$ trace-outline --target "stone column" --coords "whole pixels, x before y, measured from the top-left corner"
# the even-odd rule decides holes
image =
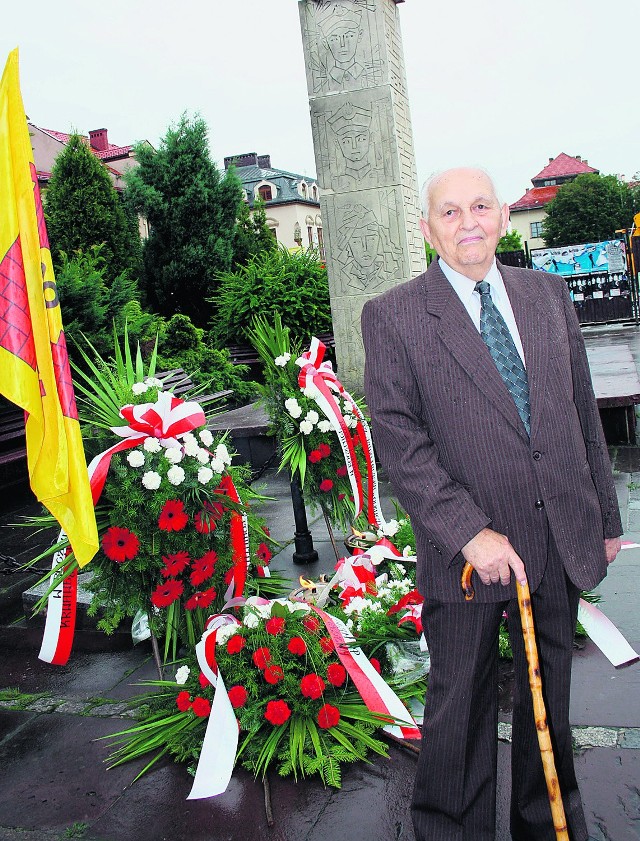
[[[420,215],[416,169],[397,5],[405,0],[300,0],[299,5],[318,181],[319,185],[339,377],[348,389],[362,393],[364,354],[360,329],[361,311],[365,301],[425,270],[424,243],[417,223]]]

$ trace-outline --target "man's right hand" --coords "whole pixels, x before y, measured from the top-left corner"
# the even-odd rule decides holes
[[[510,583],[511,570],[519,583],[525,585],[527,580],[523,562],[511,545],[507,537],[488,528],[484,528],[461,549],[462,553],[466,561],[470,563],[477,572],[482,583],[487,585],[499,582],[506,586]]]

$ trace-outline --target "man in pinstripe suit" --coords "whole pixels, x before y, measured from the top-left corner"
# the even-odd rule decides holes
[[[621,520],[581,332],[564,281],[554,275],[496,265],[495,250],[508,222],[508,206],[501,206],[490,178],[480,169],[454,169],[437,175],[426,185],[422,231],[439,256],[426,273],[366,303],[361,319],[366,353],[365,386],[377,451],[398,497],[410,515],[417,540],[419,589],[424,596],[423,624],[432,662],[412,810],[418,841],[488,841],[495,838],[495,800],[497,753],[497,638],[501,615],[507,609],[516,678],[513,719],[511,830],[514,841],[552,841],[555,837],[538,747],[514,583],[528,581],[532,597],[547,712],[571,841],[587,841],[588,835],[574,772],[569,717],[569,690],[572,650],[579,592],[596,586],[620,548]],[[502,326],[528,393],[524,410],[501,372],[482,321],[490,308]],[[472,564],[479,580],[474,601],[465,603],[459,580],[465,560]]]

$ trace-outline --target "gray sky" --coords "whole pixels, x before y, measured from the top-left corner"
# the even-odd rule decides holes
[[[155,145],[184,110],[200,113],[208,123],[213,158],[252,151],[270,155],[274,166],[310,175],[315,174],[297,0],[111,0],[107,3],[90,3],[85,0],[24,0],[4,4],[0,37],[0,65],[14,46],[20,47],[21,86],[27,114],[38,126],[63,131],[108,128],[110,141],[122,145],[146,138]],[[629,178],[640,169],[640,105],[637,96],[640,67],[634,45],[639,31],[640,9],[636,3],[609,5],[592,0],[575,3],[568,0],[489,0],[485,2],[409,0],[399,6],[420,183],[435,170],[462,163],[482,165],[492,172],[504,200],[514,202],[552,155],[580,155],[604,174],[619,173]]]

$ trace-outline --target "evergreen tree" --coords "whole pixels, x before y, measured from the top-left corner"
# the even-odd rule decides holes
[[[229,269],[232,265],[236,219],[242,197],[240,182],[232,171],[221,176],[211,157],[208,145],[206,123],[199,117],[190,119],[184,114],[177,125],[170,128],[157,151],[143,145],[136,147],[136,157],[140,165],[127,173],[128,194],[136,210],[148,219],[150,232],[143,249],[143,286],[149,302],[163,315],[170,316],[177,312],[188,315],[196,326],[205,326],[213,309],[205,302],[215,291],[217,274]]]
[[[248,203],[242,200],[238,213],[234,235],[234,251],[233,262],[235,266],[242,266],[247,264],[251,258],[265,251],[274,251],[277,247],[277,243],[267,224],[264,200],[259,197],[254,200],[253,210],[250,210]]]
[[[506,233],[499,241],[497,247],[497,253],[509,252],[523,250],[523,245],[521,237],[518,231],[514,230]]]
[[[62,265],[62,252],[71,260],[77,251],[87,253],[95,246],[100,246],[107,284],[124,271],[129,271],[133,277],[137,276],[140,263],[140,241],[136,221],[128,215],[105,167],[90,149],[85,139],[78,134],[73,134],[66,146],[56,158],[45,197],[45,213],[54,267],[57,271]]]

